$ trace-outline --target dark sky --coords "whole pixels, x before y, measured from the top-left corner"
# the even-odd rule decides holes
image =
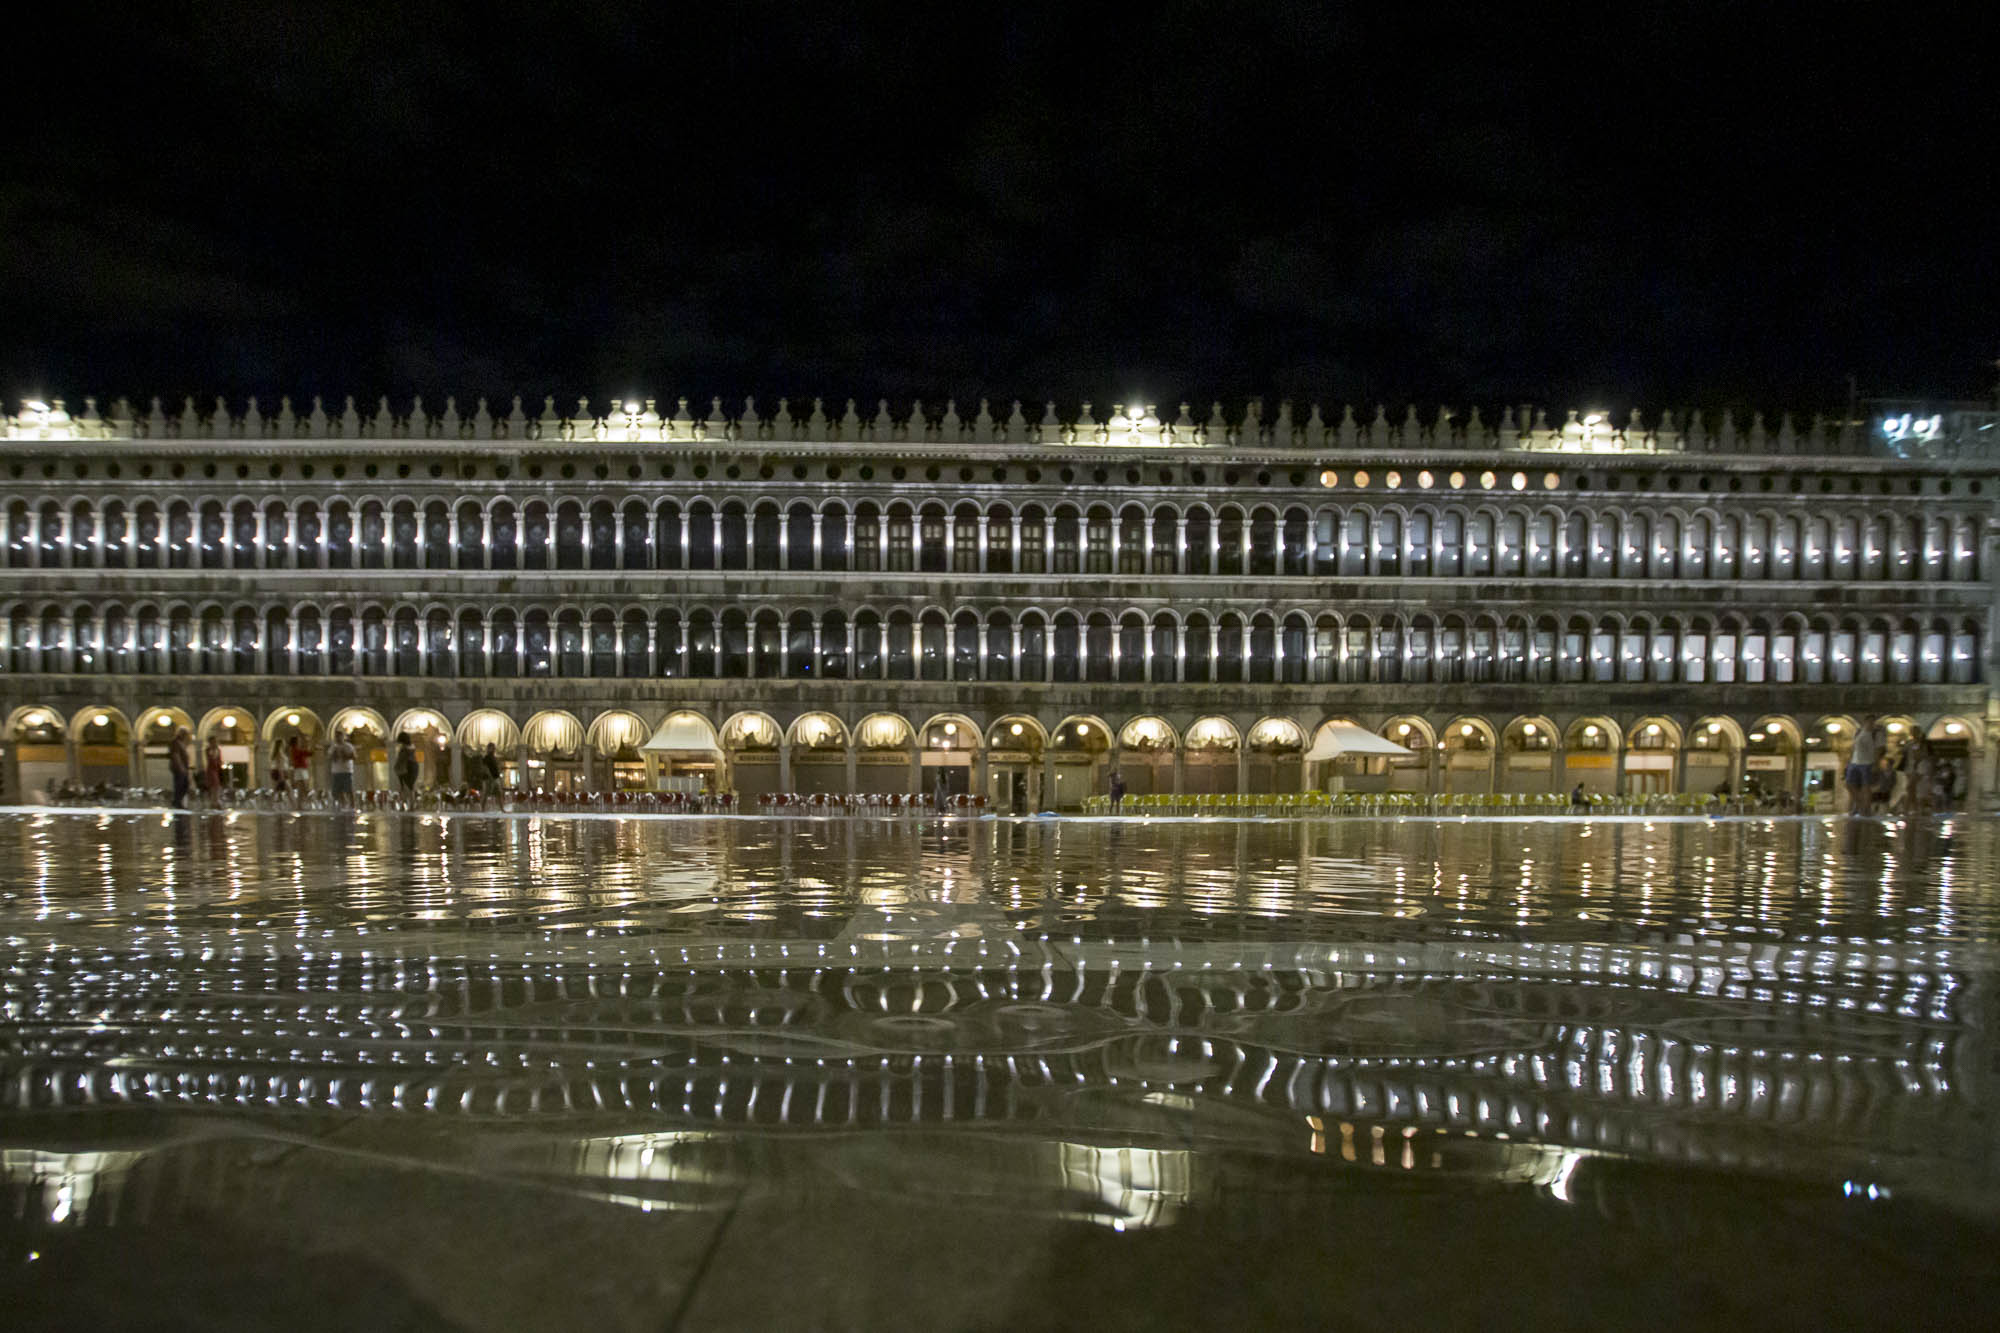
[[[142,3],[80,5],[90,16],[20,36],[9,58],[10,147],[0,158],[0,393],[306,395],[622,394],[826,397],[1094,401],[1282,397],[1337,403],[1839,406],[1851,372],[1864,392],[1985,396],[2000,349],[1994,40],[1984,10],[1774,5],[1502,7],[1162,3],[1128,17],[1119,6],[593,3]]]

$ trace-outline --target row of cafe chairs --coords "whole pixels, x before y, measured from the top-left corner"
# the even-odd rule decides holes
[[[929,795],[894,793],[762,793],[755,798],[754,807],[767,813],[846,815],[882,815],[929,812],[936,810],[936,799]],[[947,798],[947,809],[952,812],[975,813],[985,810],[988,803],[984,796],[959,794]]]
[[[1538,815],[1576,813],[1663,815],[1719,813],[1737,808],[1705,793],[1642,794],[1617,795],[1586,793],[1582,807],[1573,805],[1568,795],[1553,793],[1464,793],[1431,795],[1403,792],[1314,792],[1297,793],[1147,794],[1124,796],[1119,812],[1138,815],[1225,816],[1256,815]],[[1084,801],[1085,814],[1110,814],[1109,796],[1095,794]]]

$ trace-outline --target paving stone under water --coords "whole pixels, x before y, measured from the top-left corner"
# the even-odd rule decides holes
[[[1990,1323],[2000,1312],[2000,1047],[2000,821],[1784,820],[891,821],[81,813],[0,815],[0,1297],[9,1327],[489,1328],[1528,1325],[1557,1327]]]

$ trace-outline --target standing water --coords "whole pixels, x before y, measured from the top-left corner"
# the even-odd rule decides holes
[[[2000,822],[1773,820],[942,821],[105,813],[0,815],[0,1302],[13,1326],[612,1328],[1536,1323],[1556,1327],[1989,1323],[1997,1311]]]

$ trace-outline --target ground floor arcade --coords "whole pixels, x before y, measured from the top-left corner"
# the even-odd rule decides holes
[[[476,702],[352,699],[324,689],[186,701],[149,693],[163,682],[146,681],[149,697],[10,701],[0,739],[0,799],[47,800],[65,788],[167,787],[169,743],[178,727],[190,730],[197,768],[213,739],[228,786],[262,788],[296,736],[311,749],[311,783],[328,786],[327,745],[337,733],[355,745],[357,789],[388,789],[399,735],[411,738],[422,787],[462,787],[478,780],[490,752],[506,788],[543,791],[666,790],[733,792],[750,801],[762,794],[976,794],[997,811],[1075,810],[1119,773],[1132,795],[1358,791],[1434,793],[1749,793],[1793,796],[1809,808],[1836,808],[1859,712],[1617,713],[1471,709],[1155,712],[992,706],[957,708],[742,706],[745,701],[571,701],[549,698]],[[1881,714],[1892,752],[1919,736],[1951,767],[1960,796],[1976,802],[1994,787],[1989,718],[1977,707]],[[1402,755],[1325,757],[1341,724],[1362,728],[1407,751]]]

